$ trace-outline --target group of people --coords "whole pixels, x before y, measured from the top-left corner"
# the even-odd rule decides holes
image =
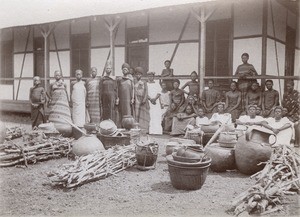
[[[228,123],[240,124],[250,116],[250,123],[255,119],[263,119],[264,126],[271,129],[272,124],[268,118],[278,119],[279,115],[292,128],[299,129],[299,92],[295,90],[293,81],[287,81],[285,93],[280,107],[278,91],[273,89],[273,80],[265,80],[266,91],[262,91],[257,80],[248,78],[257,75],[255,68],[248,63],[249,55],[245,52],[242,56],[242,63],[237,69],[235,74],[239,80],[230,82],[230,90],[223,96],[214,86],[214,80],[208,80],[207,84],[208,88],[200,96],[199,89],[198,75],[194,70],[190,76],[190,80],[180,87],[180,80],[172,78],[174,70],[170,68],[171,64],[169,60],[165,60],[165,68],[159,76],[160,80],[155,80],[155,72],[147,72],[147,80],[142,76],[146,74],[141,66],[132,70],[129,64],[125,63],[122,66],[122,77],[116,78],[111,75],[112,68],[109,62],[105,65],[105,76],[97,77],[97,69],[93,67],[90,74],[90,78],[85,81],[82,80],[82,70],[75,70],[76,81],[71,82],[71,92],[69,100],[67,90],[60,71],[55,72],[55,82],[50,85],[49,95],[41,86],[39,77],[34,77],[34,87],[30,89],[30,99],[32,107],[32,123],[35,127],[40,121],[44,122],[43,107],[49,97],[48,104],[50,110],[48,120],[55,123],[63,123],[67,120],[82,128],[86,122],[98,123],[102,120],[110,119],[116,123],[118,127],[122,127],[122,118],[129,115],[133,117],[140,127],[150,134],[170,133],[172,135],[184,135],[188,126],[195,126]],[[279,129],[275,127],[274,130],[277,134]],[[253,119],[253,110],[255,110],[255,118]],[[293,133],[294,137],[299,135]],[[270,125],[266,125],[265,120]]]

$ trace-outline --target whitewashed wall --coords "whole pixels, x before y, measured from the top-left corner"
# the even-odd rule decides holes
[[[21,80],[20,85],[19,91],[18,98],[16,98],[19,80],[15,80],[14,83],[15,87],[14,92],[15,90],[15,99],[22,100],[28,100],[29,98],[29,90],[33,85],[33,81],[31,80]],[[31,52],[30,54],[26,54],[23,71],[22,77],[33,77],[33,55]],[[24,55],[22,54],[15,54],[14,57],[14,78],[19,78],[20,76],[23,58]]]
[[[91,67],[96,67],[98,72],[97,76],[101,76],[104,68],[109,51],[109,48],[99,48],[95,49],[91,49]],[[125,48],[121,47],[116,47],[115,50],[115,75],[118,76],[122,75],[122,72],[121,67],[124,62],[125,58]]]
[[[268,32],[267,30],[268,35],[276,38],[280,40],[285,42],[286,40],[286,34],[287,14],[287,10],[280,4],[276,2],[278,1],[270,1],[270,3],[268,6]],[[272,19],[271,8],[272,7],[273,14],[273,18],[275,29],[275,36],[274,36]]]
[[[0,99],[14,100],[13,99],[13,85],[11,85],[1,84],[0,87]]]

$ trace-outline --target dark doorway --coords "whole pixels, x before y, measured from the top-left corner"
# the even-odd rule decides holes
[[[144,67],[143,68],[145,74],[148,70],[149,46],[148,45],[148,27],[143,26],[141,27],[128,28],[126,32],[127,32],[127,51],[126,60],[130,65],[133,69],[138,66]]]
[[[83,71],[83,77],[89,77],[90,63],[89,59],[90,49],[90,35],[88,34],[75,34],[77,35],[72,35],[71,40],[72,57],[71,58],[71,76],[75,77],[75,70],[80,69]]]
[[[34,74],[35,76],[39,76],[42,78],[44,78],[44,38],[42,37],[36,37],[38,38],[34,38]]]
[[[285,67],[285,75],[290,76],[294,75],[294,69],[295,51],[296,33],[295,29],[291,28],[292,27],[287,26],[286,37],[286,50],[285,57],[286,55]]]
[[[226,76],[231,75],[230,68],[230,48],[231,24],[231,19],[225,19],[227,20],[209,21],[207,22],[206,43],[206,51],[205,76]],[[225,87],[229,85],[229,80],[219,79],[215,79],[215,84],[218,86],[223,86]]]

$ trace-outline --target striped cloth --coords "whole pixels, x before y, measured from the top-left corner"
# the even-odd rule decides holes
[[[89,103],[88,111],[90,118],[90,122],[99,124],[100,122],[100,113],[99,94],[99,79],[97,78],[92,78],[88,80],[86,85],[87,89],[88,105]]]
[[[50,107],[49,120],[49,121],[54,123],[57,124],[62,124],[69,125],[64,119],[69,120],[67,121],[72,122],[71,115],[66,89],[64,85],[65,84],[60,84],[56,82],[51,86],[52,91],[51,92],[51,102],[49,106]]]

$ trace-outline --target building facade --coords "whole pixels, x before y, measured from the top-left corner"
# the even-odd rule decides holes
[[[229,77],[233,75],[237,67],[241,62],[241,54],[247,52],[250,56],[249,63],[253,64],[259,75],[263,75],[262,84],[266,76],[295,76],[296,81],[300,71],[299,61],[300,57],[299,30],[299,12],[293,1],[271,0],[239,0],[235,1],[221,1],[172,6],[119,14],[91,16],[50,23],[13,27],[1,29],[1,37],[0,100],[28,100],[29,89],[32,85],[32,77],[38,75],[48,83],[53,81],[54,70],[61,70],[68,87],[76,69],[82,69],[85,77],[89,76],[89,67],[97,67],[99,77],[103,74],[105,62],[113,57],[115,75],[121,75],[121,63],[128,62],[132,67],[141,66],[146,70],[150,70],[159,75],[164,67],[164,60],[171,59],[175,75],[187,76],[193,71],[200,72],[204,66],[204,76],[200,73],[200,79],[210,76]],[[203,11],[207,14],[205,38],[201,36],[201,24],[199,20]],[[280,89],[283,95],[284,79],[274,79],[274,89]],[[220,78],[216,80],[217,86],[225,88],[228,83],[229,79]],[[201,64],[201,48],[205,51],[204,64]],[[205,48],[201,46],[201,41],[205,43]],[[110,32],[109,27],[114,29]],[[201,8],[205,8],[202,12]]]

